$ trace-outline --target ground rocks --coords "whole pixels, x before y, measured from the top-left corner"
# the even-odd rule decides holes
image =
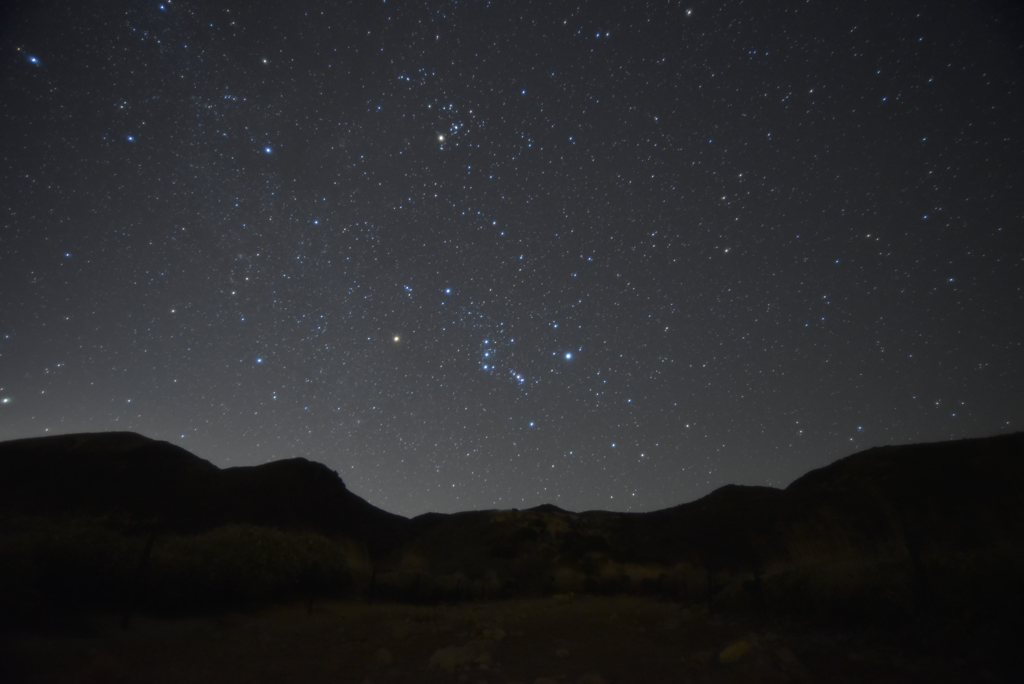
[[[374,654],[374,662],[378,667],[385,668],[391,666],[394,660],[392,653],[387,649],[382,647],[376,650]]]
[[[431,669],[440,670],[449,674],[453,674],[460,669],[465,669],[475,665],[483,669],[487,669],[492,661],[493,642],[479,640],[470,642],[462,646],[450,645],[437,650],[430,658],[429,665]]]
[[[721,664],[731,664],[743,658],[751,650],[751,644],[745,640],[739,640],[730,644],[719,653],[718,660]]]

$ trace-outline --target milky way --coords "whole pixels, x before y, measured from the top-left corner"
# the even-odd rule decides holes
[[[304,455],[337,470],[352,491],[400,514],[554,503],[568,509],[650,510],[683,503],[728,483],[783,486],[807,470],[870,446],[982,435],[1022,429],[1024,377],[1024,21],[1011,3],[889,2],[307,2],[186,2],[25,3],[8,10],[1,40],[0,439],[79,431],[130,430],[173,442],[223,467]]]

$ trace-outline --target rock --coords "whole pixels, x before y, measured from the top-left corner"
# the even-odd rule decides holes
[[[745,656],[751,650],[751,644],[746,640],[739,640],[730,644],[719,653],[718,659],[721,664],[728,664],[736,662]]]
[[[487,628],[483,630],[482,635],[484,639],[497,642],[505,638],[506,634],[504,630],[499,627]]]
[[[782,671],[793,679],[799,682],[809,682],[811,679],[810,673],[789,648],[784,647],[776,648],[774,652],[778,660]]]
[[[458,667],[470,664],[475,656],[475,651],[467,646],[456,646],[452,645],[437,650],[430,658],[429,665],[430,669],[438,669],[449,674],[454,674]]]
[[[393,654],[387,649],[382,647],[376,650],[374,654],[374,663],[379,667],[389,667],[393,662]]]
[[[696,605],[688,606],[681,611],[680,616],[682,620],[689,620],[701,618],[706,618],[708,615],[708,610],[706,606],[702,604],[698,604]]]
[[[577,681],[577,684],[606,684],[606,682],[602,676],[596,673],[587,673],[580,676]]]
[[[449,674],[454,674],[457,669],[470,667],[473,663],[489,667],[491,663],[491,655],[490,651],[493,646],[488,642],[474,641],[462,646],[451,645],[437,650],[430,658],[429,665],[430,669],[438,669]]]
[[[781,663],[792,664],[799,664],[799,661],[791,649],[784,647],[775,649],[775,653]]]

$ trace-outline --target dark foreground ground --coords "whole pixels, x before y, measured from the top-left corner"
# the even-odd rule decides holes
[[[1024,682],[1024,433],[942,443],[882,447],[855,454],[801,477],[785,489],[727,486],[686,505],[640,514],[565,511],[549,505],[523,510],[427,514],[410,520],[379,510],[347,490],[338,473],[303,458],[223,470],[176,446],[125,432],[49,437],[0,443],[0,682],[76,683],[243,682],[614,684],[716,682]],[[315,597],[312,614],[303,602],[274,602],[296,596]],[[122,629],[118,610],[136,612],[128,629]]]
[[[340,601],[315,604],[311,615],[304,603],[288,603],[254,612],[174,619],[139,617],[124,631],[117,616],[91,616],[34,634],[6,635],[0,645],[0,681],[78,683],[293,682],[366,684],[452,682],[511,684],[599,684],[717,682],[1020,682],[1021,640],[994,628],[959,631],[932,619],[905,626],[827,627],[796,619],[761,620],[712,613],[646,597],[560,597],[432,607]]]

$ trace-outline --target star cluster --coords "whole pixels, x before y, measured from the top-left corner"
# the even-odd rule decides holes
[[[867,446],[1017,431],[1024,422],[1024,95],[1024,22],[1015,6],[993,2],[718,2],[584,3],[445,0],[429,2],[108,2],[100,6],[29,2],[11,11],[0,49],[0,439],[76,431],[131,430],[176,443],[224,467],[303,455],[335,468],[354,492],[397,514],[556,503],[570,509],[653,510],[693,499],[727,483],[783,486],[807,470]]]

